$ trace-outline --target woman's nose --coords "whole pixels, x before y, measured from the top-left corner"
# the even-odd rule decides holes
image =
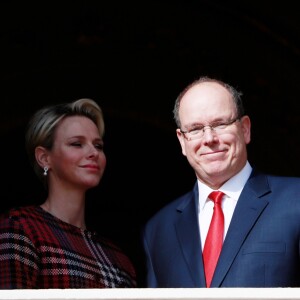
[[[93,145],[89,145],[88,150],[88,156],[94,157],[95,156],[99,155],[99,152],[97,148]]]

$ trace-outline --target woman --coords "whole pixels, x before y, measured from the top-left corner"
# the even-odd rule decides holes
[[[44,108],[36,112],[29,123],[26,135],[26,143],[27,151],[35,172],[44,184],[47,190],[47,198],[41,206],[31,206],[12,209],[0,218],[0,288],[8,289],[77,288],[122,288],[136,287],[136,276],[134,268],[127,256],[114,244],[86,228],[85,215],[85,197],[86,191],[98,185],[102,177],[106,164],[106,159],[103,149],[104,122],[101,109],[92,99],[80,99],[72,103],[61,104]]]

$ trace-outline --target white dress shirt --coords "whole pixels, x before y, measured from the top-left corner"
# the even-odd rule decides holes
[[[247,180],[252,172],[252,168],[247,160],[247,162],[243,169],[238,173],[222,185],[218,190],[223,192],[225,194],[222,201],[222,208],[224,215],[224,240],[236,205],[239,197]],[[208,196],[213,190],[198,180],[199,198],[199,212],[198,210],[200,232],[202,244],[202,251],[204,246],[206,237],[209,227],[213,212],[213,208],[214,204],[213,201],[209,200]]]

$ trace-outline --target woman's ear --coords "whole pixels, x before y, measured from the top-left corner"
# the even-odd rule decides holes
[[[42,167],[40,168],[48,167],[49,169],[48,152],[46,148],[41,146],[39,146],[35,148],[35,156],[37,163]]]

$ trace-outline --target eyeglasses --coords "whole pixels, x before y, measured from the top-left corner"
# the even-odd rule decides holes
[[[187,131],[184,131],[180,129],[180,131],[184,136],[187,140],[191,140],[200,139],[204,136],[205,129],[208,127],[217,134],[221,134],[225,132],[228,126],[232,125],[234,123],[239,120],[240,120],[240,116],[236,118],[228,121],[227,122],[221,121],[216,122],[206,125],[199,124],[199,125]]]

